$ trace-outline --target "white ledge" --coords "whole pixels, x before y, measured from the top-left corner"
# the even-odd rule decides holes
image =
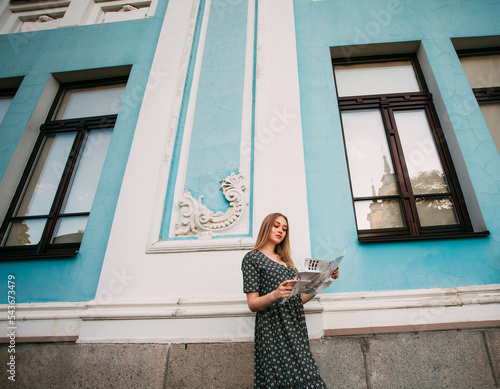
[[[158,241],[146,247],[146,254],[156,254],[182,252],[217,251],[244,250],[252,250],[256,242],[254,238],[247,237],[245,238],[231,238],[191,239],[163,241]]]
[[[80,342],[168,342],[252,341],[254,314],[249,311],[244,293],[236,296],[207,298],[193,297],[143,301],[135,300],[106,302],[97,300],[71,303],[23,303],[15,305],[16,341],[61,341],[76,340]],[[496,327],[500,327],[500,285],[410,290],[321,294],[305,305],[306,317],[311,337],[366,334],[393,332]],[[1,304],[0,309],[0,326],[3,334],[8,334],[8,304]],[[0,342],[9,342],[8,336],[2,335]]]

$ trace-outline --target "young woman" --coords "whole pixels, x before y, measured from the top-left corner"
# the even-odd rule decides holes
[[[274,213],[267,216],[262,223],[254,250],[246,254],[242,263],[244,290],[250,310],[257,313],[255,325],[254,388],[327,388],[320,376],[309,347],[308,334],[304,315],[303,304],[315,297],[311,295],[295,295],[283,303],[279,301],[290,296],[297,270],[291,258],[289,240],[288,219],[280,213]],[[338,268],[334,273],[334,278],[338,278]]]

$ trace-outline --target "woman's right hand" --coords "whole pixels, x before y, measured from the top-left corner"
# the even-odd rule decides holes
[[[296,281],[297,280],[287,280],[283,282],[282,282],[274,292],[277,301],[290,297],[290,294]]]

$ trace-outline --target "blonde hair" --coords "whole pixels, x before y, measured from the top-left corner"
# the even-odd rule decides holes
[[[288,220],[286,216],[280,213],[271,213],[265,217],[261,225],[255,245],[253,250],[258,250],[264,246],[267,242],[269,238],[273,225],[276,219],[281,216],[286,220],[287,226],[287,230],[283,241],[278,244],[275,248],[275,252],[280,258],[280,259],[286,263],[288,267],[292,267],[296,269],[296,267],[292,259],[289,241],[289,231]]]

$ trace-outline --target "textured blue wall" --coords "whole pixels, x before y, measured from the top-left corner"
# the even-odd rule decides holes
[[[247,16],[248,6],[246,1],[234,2],[233,6],[228,6],[226,0],[213,0],[211,8],[203,56],[190,148],[185,187],[196,198],[204,194],[204,204],[213,211],[225,211],[228,207],[228,202],[224,199],[217,183],[234,172],[239,172],[239,167],[243,96],[243,86],[245,67]]]
[[[196,200],[202,195],[202,203],[214,212],[224,212],[230,207],[220,188],[220,181],[233,173],[239,173],[242,123],[243,93],[245,72],[248,7],[248,2],[243,0],[228,2],[224,0],[213,0],[210,5],[210,11],[206,13],[205,2],[201,1],[183,100],[178,126],[176,142],[174,153],[176,157],[172,164],[160,236],[162,240],[177,239],[197,239],[192,237],[169,238],[171,220],[177,174],[183,174],[178,170],[180,154],[185,127],[185,123],[188,104],[195,100],[195,105],[184,186]],[[193,95],[191,90],[195,65],[199,66],[201,62],[197,95]],[[206,37],[201,37],[201,24],[208,18]],[[199,44],[204,44],[202,58],[197,57]]]
[[[342,276],[326,292],[365,291],[464,286],[500,283],[500,158],[476,103],[470,104],[474,98],[450,39],[456,37],[500,35],[500,1],[418,0],[361,0],[354,2],[335,0],[312,1],[308,0],[294,0],[302,115],[312,250],[313,256],[324,259],[339,254],[346,248],[346,255],[341,267]],[[359,244],[357,237],[329,47],[354,45],[353,50],[362,49],[370,43],[421,41],[448,113],[476,193],[483,217],[492,236],[486,238],[371,244]]]
[[[16,302],[85,301],[94,299],[121,184],[135,127],[168,0],[159,0],[155,17],[147,19],[15,34],[0,35],[0,78],[24,76],[24,80],[0,127],[0,177],[3,176],[15,149],[51,73],[127,65],[133,65],[108,152],[80,251],[75,257],[68,259],[0,262],[0,279],[7,285],[7,276],[12,273],[16,278]]]

